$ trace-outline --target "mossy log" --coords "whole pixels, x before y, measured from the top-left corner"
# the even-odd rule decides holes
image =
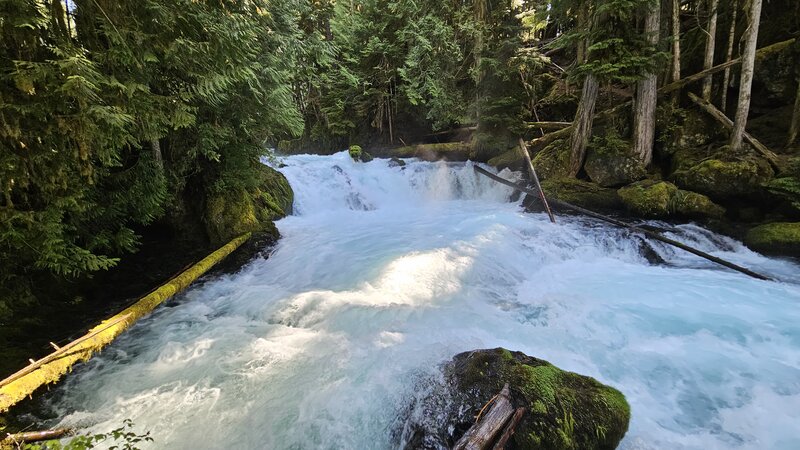
[[[94,354],[109,344],[119,335],[141,318],[153,311],[156,307],[183,290],[249,239],[251,235],[247,233],[234,239],[182,273],[141,299],[133,305],[98,325],[81,338],[57,350],[48,356],[35,362],[0,382],[0,413],[4,412],[17,403],[30,395],[39,388],[45,385],[57,382],[62,376],[71,370],[74,364],[88,360]]]
[[[11,434],[8,434],[4,439],[0,440],[0,449],[10,448],[8,449],[26,448],[25,444],[37,442],[53,440],[62,438],[74,432],[74,430],[67,428],[59,428],[59,429],[31,432],[23,432]]]

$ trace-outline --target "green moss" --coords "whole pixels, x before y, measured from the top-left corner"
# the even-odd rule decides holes
[[[800,256],[800,222],[784,222],[780,223],[772,223],[759,226],[749,231],[745,239],[745,243],[750,247],[755,250],[763,253],[781,255]]]
[[[503,153],[489,160],[488,164],[495,167],[498,170],[502,170],[506,168],[517,171],[522,170],[524,162],[520,156],[519,151],[515,149]]]
[[[725,208],[718,205],[705,195],[679,189],[672,199],[670,207],[671,212],[683,217],[692,218],[722,218],[726,212]]]
[[[735,196],[753,194],[763,190],[765,184],[769,182],[774,174],[769,164],[766,160],[752,156],[743,156],[731,160],[709,159],[701,162],[688,169],[679,171],[674,174],[675,183],[682,188],[707,195],[713,198],[729,198]]]
[[[571,178],[558,178],[556,179],[549,179],[542,182],[542,187],[548,197],[579,206],[591,209],[609,210],[614,209],[618,209],[623,206],[620,198],[615,190],[601,187],[593,183],[588,182]]]
[[[569,148],[568,144],[566,140],[556,140],[535,155],[532,162],[536,169],[538,176],[543,180],[554,178],[567,178],[569,174],[569,165],[570,161]]]
[[[629,211],[639,216],[650,218],[664,217],[670,215],[670,206],[672,197],[679,191],[676,186],[666,182],[656,182],[647,180],[619,189],[618,194]]]
[[[247,191],[241,188],[215,193],[207,198],[204,214],[204,221],[207,234],[212,243],[217,244],[226,242],[236,236],[250,232],[266,232],[277,236],[277,230],[272,222],[292,213],[293,192],[287,180],[282,174],[267,166],[262,166],[260,172],[260,182],[258,187],[251,191]]]
[[[506,382],[510,384],[514,406],[525,406],[529,411],[519,426],[513,438],[513,448],[570,449],[614,449],[626,432],[630,415],[630,408],[622,393],[591,378],[564,371],[545,361],[503,349],[479,351],[457,356],[454,370],[457,374],[457,384],[463,392],[478,393],[474,404],[481,405],[499,391]]]
[[[349,154],[352,159],[356,161],[360,160],[363,151],[361,147],[357,145],[351,145],[349,149]]]

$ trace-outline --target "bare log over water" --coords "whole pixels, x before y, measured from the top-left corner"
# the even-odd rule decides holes
[[[514,413],[514,409],[511,403],[509,386],[507,383],[494,400],[490,409],[486,414],[479,418],[478,422],[469,429],[456,444],[452,450],[485,450],[491,448],[491,445],[497,435],[502,432],[505,425]]]

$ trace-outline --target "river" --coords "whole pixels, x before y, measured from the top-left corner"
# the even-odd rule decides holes
[[[358,164],[342,153],[331,156],[298,155],[283,159],[283,169],[296,193],[295,214],[277,223],[283,237],[268,259],[256,259],[236,274],[206,280],[160,308],[45,396],[41,409],[61,418],[52,425],[88,427],[92,431],[109,430],[132,418],[138,430],[149,430],[155,439],[152,448],[393,449],[410,400],[424,392],[425,380],[436,379],[440,364],[466,349],[504,347],[544,359],[562,368],[592,376],[621,390],[632,405],[632,423],[621,449],[798,449],[800,438],[800,267],[791,261],[762,257],[735,241],[690,224],[669,227],[669,236],[782,281],[758,281],[657,243],[652,246],[667,264],[652,264],[643,256],[641,239],[592,220],[560,215],[555,226],[542,214],[525,214],[510,190],[474,173],[470,165],[411,161],[403,168],[389,166],[387,159]]]

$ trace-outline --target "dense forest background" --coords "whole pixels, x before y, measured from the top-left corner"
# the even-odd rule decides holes
[[[356,143],[371,151],[444,140],[465,140],[473,160],[488,161],[509,153],[523,136],[544,167],[552,160],[563,162],[564,177],[612,186],[670,174],[677,139],[685,143],[704,133],[715,142],[713,152],[753,153],[758,171],[767,161],[772,192],[798,211],[800,165],[794,166],[800,127],[800,45],[794,40],[800,30],[800,3],[795,0],[480,0],[0,0],[0,323],[24,326],[32,310],[44,302],[76,302],[85,286],[150,242],[181,241],[185,248],[206,248],[223,242],[241,227],[227,227],[215,218],[230,209],[246,210],[257,227],[288,212],[292,197],[281,177],[258,162],[273,149],[334,152]],[[608,159],[607,169],[632,166],[621,182],[602,183],[584,167],[592,152],[623,152],[624,159]],[[702,103],[732,118],[730,131],[697,109]],[[747,125],[767,150],[756,149],[743,137]],[[712,68],[707,76],[689,77]],[[699,141],[687,147],[711,146]]]

